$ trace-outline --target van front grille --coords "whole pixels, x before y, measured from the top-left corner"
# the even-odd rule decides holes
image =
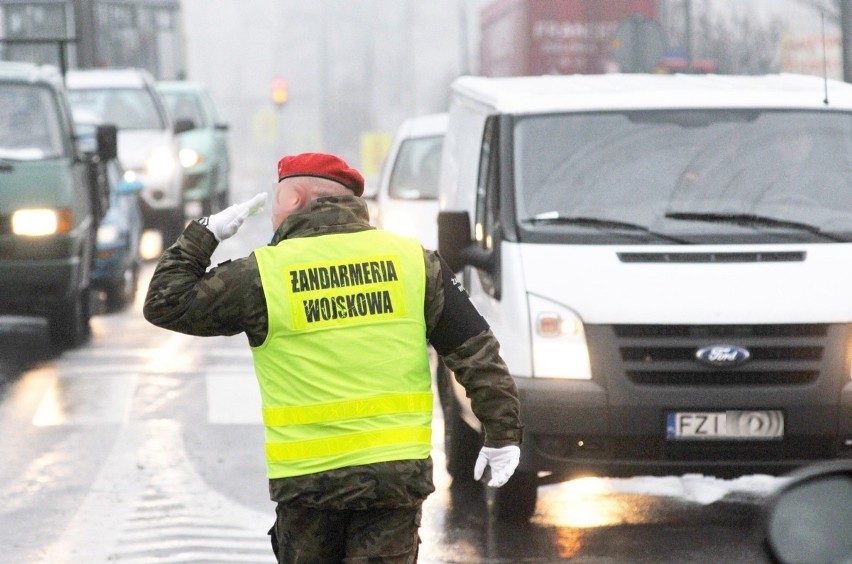
[[[626,263],[741,263],[764,262],[801,262],[805,260],[806,252],[790,251],[783,252],[728,252],[706,253],[679,252],[653,253],[622,252],[617,254],[620,261]]]
[[[626,338],[649,338],[658,339],[668,337],[693,337],[697,338],[742,337],[776,338],[791,337],[818,337],[827,335],[829,325],[820,324],[785,324],[783,325],[617,325],[613,326],[616,336]]]
[[[709,387],[800,386],[814,384],[827,369],[837,373],[841,359],[846,358],[846,327],[823,324],[769,324],[765,325],[632,325],[592,326],[587,329],[590,351],[596,361],[601,377],[626,379],[633,386]],[[737,348],[739,356],[730,362],[712,362],[707,357],[707,350],[727,347]]]
[[[628,371],[627,376],[633,383],[641,385],[684,386],[766,386],[789,385],[803,385],[812,383],[817,379],[819,372],[815,370],[789,371],[783,369],[770,372],[738,371],[715,372],[709,371],[685,371],[671,372],[649,371]]]
[[[624,361],[648,363],[670,361],[691,361],[696,359],[696,347],[662,347],[644,346],[634,347],[621,347],[621,356]],[[788,347],[776,346],[757,346],[748,348],[751,361],[776,361],[821,360],[823,353],[823,347],[817,346],[792,346]]]

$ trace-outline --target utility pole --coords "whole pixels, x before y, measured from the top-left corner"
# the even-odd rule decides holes
[[[685,38],[685,72],[689,73],[692,71],[693,61],[692,42],[693,44],[692,15],[692,0],[684,0]]]
[[[841,38],[842,52],[843,80],[846,82],[852,82],[852,0],[838,0],[840,9],[840,18]]]
[[[468,5],[467,0],[460,0],[459,5],[459,13],[460,61],[460,75],[467,75],[471,73],[471,68],[469,52],[468,23]]]

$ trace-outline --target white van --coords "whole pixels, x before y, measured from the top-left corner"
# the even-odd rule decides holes
[[[440,187],[439,250],[455,271],[464,271],[463,282],[494,331],[519,390],[525,434],[519,472],[494,495],[498,518],[527,520],[535,510],[537,485],[587,473],[616,476],[696,472],[724,477],[756,472],[778,474],[814,461],[852,456],[852,85],[811,77],[788,75],[743,77],[727,76],[586,75],[490,79],[463,76],[453,84]],[[470,429],[479,426],[457,384],[443,370],[439,376],[448,427],[447,460],[456,480],[466,477],[476,451]]]
[[[444,134],[446,130],[448,117],[445,112],[407,119],[399,128],[394,138],[390,152],[383,167],[377,196],[378,210],[377,227],[402,235],[417,238],[425,248],[433,249],[437,247],[438,180]]]
[[[119,159],[130,181],[139,181],[143,184],[142,199],[146,226],[162,230],[165,245],[170,245],[184,228],[184,171],[179,160],[179,142],[176,134],[192,128],[192,123],[184,120],[174,122],[156,88],[154,80],[147,71],[140,69],[90,69],[68,71],[66,78],[70,102],[75,112],[86,112],[96,115],[104,123],[115,124],[118,128],[118,141]]]

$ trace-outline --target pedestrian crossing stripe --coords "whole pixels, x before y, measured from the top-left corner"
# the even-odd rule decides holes
[[[69,351],[54,363],[51,370],[41,376],[44,382],[40,398],[36,398],[31,424],[40,427],[72,425],[124,424],[133,417],[134,405],[147,399],[144,394],[150,394],[153,381],[159,387],[163,383],[151,379],[173,376],[180,387],[198,378],[203,378],[205,395],[204,404],[207,408],[207,423],[212,424],[262,424],[260,397],[251,354],[247,348],[194,349],[186,352],[181,362],[167,363],[160,349],[127,347],[111,349],[86,348]],[[185,343],[182,338],[171,342],[167,349],[174,354],[177,346]],[[144,411],[136,408],[137,417],[145,418]],[[176,389],[173,385],[167,392],[174,393]]]

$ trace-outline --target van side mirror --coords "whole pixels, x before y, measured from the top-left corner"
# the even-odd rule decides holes
[[[458,272],[466,265],[485,270],[493,275],[497,268],[496,252],[484,249],[475,244],[470,235],[470,221],[468,211],[460,212],[438,212],[438,251],[454,272]]]
[[[195,129],[197,127],[194,121],[190,119],[179,119],[175,122],[174,129],[174,133],[179,134]]]
[[[117,126],[108,124],[98,126],[96,129],[97,153],[101,161],[104,162],[117,158],[118,154],[117,143]]]
[[[469,214],[465,211],[461,212],[441,211],[438,215],[438,252],[454,272],[458,272],[464,267],[463,250],[472,245]]]
[[[852,505],[852,461],[836,461],[811,466],[791,475],[791,481],[774,494],[769,503],[764,522],[765,546],[769,556],[777,563],[811,562],[815,563],[852,562],[852,521],[849,517],[849,509]]]
[[[228,131],[230,128],[229,124],[225,123],[216,123],[214,126],[215,129],[221,131]]]

